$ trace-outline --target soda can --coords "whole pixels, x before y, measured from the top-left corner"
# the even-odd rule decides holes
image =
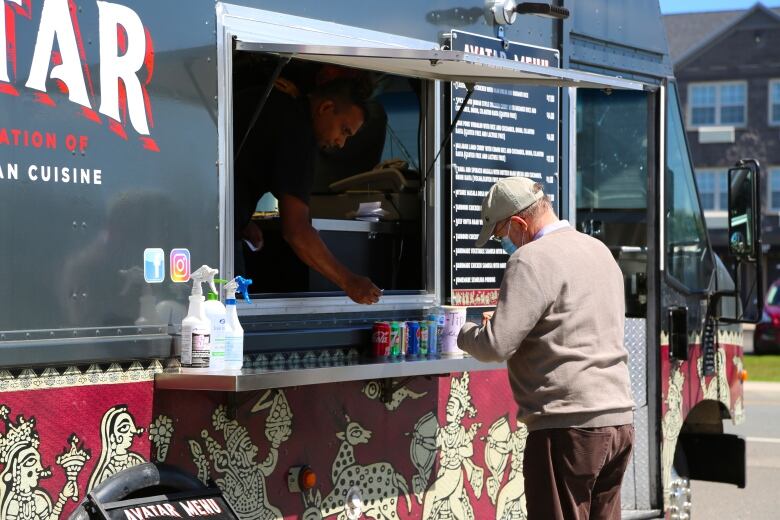
[[[436,347],[435,351],[437,355],[440,353],[445,322],[445,316],[443,312],[437,312],[432,312],[429,316],[429,320],[435,323],[436,329]]]
[[[406,322],[407,332],[407,345],[406,356],[412,358],[418,357],[420,353],[420,329],[419,322],[413,321]]]
[[[390,346],[391,326],[389,322],[376,322],[373,327],[372,336],[372,353],[374,358],[386,358],[390,353]]]
[[[429,320],[425,322],[428,333],[428,348],[427,355],[430,357],[436,357],[438,353],[438,340],[437,336],[438,332],[437,325],[436,321]]]
[[[405,357],[407,353],[408,342],[407,331],[407,322],[402,321],[399,322],[400,330],[400,338],[401,340],[399,354],[400,357]]]
[[[391,326],[390,339],[390,357],[396,358],[400,356],[401,342],[401,330],[400,323],[396,321],[392,321],[390,325]]]
[[[428,322],[424,321],[419,322],[420,336],[420,357],[427,357],[428,353],[429,345],[429,331]]]

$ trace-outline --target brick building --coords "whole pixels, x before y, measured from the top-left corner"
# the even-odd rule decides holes
[[[759,3],[747,10],[689,13],[663,16],[686,122],[687,136],[693,159],[699,190],[712,243],[721,258],[726,258],[727,233],[726,229],[727,169],[741,158],[756,158],[762,166],[762,190],[764,213],[763,233],[765,257],[764,273],[765,287],[780,276],[780,230],[778,226],[780,211],[780,8],[768,8]]]

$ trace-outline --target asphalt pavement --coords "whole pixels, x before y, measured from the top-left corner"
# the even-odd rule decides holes
[[[692,486],[692,518],[696,520],[709,519],[749,520],[780,519],[780,493],[777,486],[780,481],[780,383],[748,382],[745,388],[745,404],[746,420],[742,425],[734,426],[728,421],[724,422],[726,432],[743,436],[747,441],[747,487],[741,490],[732,485],[693,481]]]

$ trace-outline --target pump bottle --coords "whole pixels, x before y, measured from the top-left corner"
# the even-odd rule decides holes
[[[210,323],[211,329],[211,341],[209,370],[217,372],[223,370],[225,366],[226,326],[226,308],[220,301],[213,276],[208,281],[211,290],[208,295],[205,304],[205,313]],[[216,275],[216,269],[212,272]],[[226,281],[220,280],[221,284]]]
[[[225,285],[225,300],[227,315],[225,330],[226,339],[225,356],[225,368],[228,370],[241,370],[243,363],[243,350],[244,332],[237,315],[237,309],[235,295],[239,291],[247,302],[251,301],[248,295],[248,286],[252,284],[252,280],[238,276]]]
[[[189,305],[188,314],[182,322],[182,338],[181,361],[182,366],[204,368],[209,367],[211,330],[210,323],[205,313],[205,307],[201,284],[215,276],[218,271],[204,265],[190,275],[193,282],[192,292],[189,298]]]

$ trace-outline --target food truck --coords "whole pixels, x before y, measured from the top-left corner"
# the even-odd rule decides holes
[[[625,518],[688,518],[691,478],[745,485],[745,441],[723,433],[723,422],[744,420],[741,321],[754,318],[760,246],[757,204],[759,165],[744,159],[729,173],[731,259],[718,259],[709,243],[690,161],[681,111],[657,1],[568,0],[551,5],[498,0],[374,3],[260,0],[151,2],[86,0],[1,0],[0,5],[0,276],[4,302],[0,316],[0,518],[67,518],[96,485],[144,461],[165,462],[217,486],[241,518],[525,519],[522,465],[527,429],[518,422],[504,367],[453,354],[413,358],[372,358],[372,329],[377,322],[421,322],[438,306],[465,307],[472,321],[495,304],[506,256],[498,247],[475,249],[481,198],[493,182],[505,176],[528,176],[543,185],[560,217],[608,245],[625,276],[626,338],[635,408],[636,444],[621,492]],[[377,305],[356,305],[325,277],[305,266],[286,244],[274,198],[262,197],[251,220],[263,232],[263,249],[252,251],[235,230],[237,148],[258,146],[235,126],[239,116],[260,116],[280,93],[303,97],[322,69],[367,74],[373,86],[364,127],[340,149],[317,153],[308,208],[313,226],[338,260],[385,291]],[[203,264],[218,269],[220,278],[252,277],[249,300],[237,303],[244,334],[243,370],[183,369],[178,356],[192,273]],[[260,94],[247,113],[235,113],[235,100],[253,89]]]

